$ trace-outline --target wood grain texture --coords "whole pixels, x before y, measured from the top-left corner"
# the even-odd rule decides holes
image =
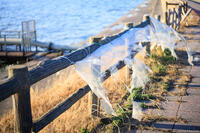
[[[9,70],[9,77],[13,77],[13,76],[17,78],[21,89],[16,93],[12,96],[13,103],[14,117],[14,129],[15,133],[31,133],[32,125],[32,117],[30,99],[30,84],[29,79],[28,68],[22,65],[18,66],[13,66],[9,67],[8,72]]]

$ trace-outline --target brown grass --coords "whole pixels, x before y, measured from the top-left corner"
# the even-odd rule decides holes
[[[70,68],[70,72],[67,76],[67,69],[60,72],[60,74],[54,75],[54,79],[49,82],[53,82],[50,88],[46,89],[39,88],[31,89],[31,104],[32,110],[33,120],[35,120],[42,116],[45,113],[56,105],[61,102],[73,93],[78,89],[86,85],[86,82],[82,80],[74,68]],[[81,132],[82,128],[90,129],[96,125],[100,119],[91,117],[89,109],[90,109],[88,102],[88,94],[76,103],[68,110],[61,115],[46,127],[40,131],[43,132],[47,132],[51,133],[56,132]],[[103,85],[107,90],[107,94],[113,106],[120,102],[123,97],[127,91],[125,86],[128,82],[126,79],[126,68],[122,68],[117,75],[113,77],[106,80]],[[3,115],[0,119],[0,132],[5,133],[13,132],[13,113],[12,111],[7,114]]]

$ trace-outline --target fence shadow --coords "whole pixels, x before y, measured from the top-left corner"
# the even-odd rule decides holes
[[[190,131],[188,130],[195,131],[193,130],[200,131],[200,126],[193,125],[189,125],[177,124],[173,125],[175,124],[165,124],[161,123],[163,124],[159,123],[156,123],[152,125],[156,128],[162,128],[166,129],[179,130]]]

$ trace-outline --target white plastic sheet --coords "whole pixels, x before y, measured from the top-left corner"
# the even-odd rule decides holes
[[[151,28],[150,41],[155,45],[152,45],[151,49],[155,46],[161,46],[162,50],[164,51],[165,48],[168,48],[171,52],[174,57],[178,58],[175,52],[175,47],[178,41],[183,41],[185,45],[186,50],[188,55],[188,63],[189,61],[190,65],[193,65],[192,61],[193,61],[192,53],[188,46],[187,45],[186,40],[177,32],[172,28],[165,24],[163,24],[159,21],[152,17],[150,17]]]
[[[142,61],[138,60],[134,60],[135,53],[142,52],[143,48],[140,42],[151,42],[154,44],[153,47],[157,45],[162,47],[164,51],[164,48],[169,48],[173,56],[177,57],[174,49],[176,44],[177,40],[184,40],[178,33],[171,28],[166,25],[161,23],[157,20],[151,17],[150,16],[151,24],[143,28],[133,28],[128,31],[124,34],[120,36],[116,39],[107,44],[102,46],[94,52],[89,55],[84,59],[80,61],[75,63],[75,67],[78,72],[81,76],[88,84],[93,92],[100,98],[102,99],[102,106],[106,113],[116,115],[112,107],[106,94],[106,89],[102,87],[102,83],[101,74],[106,70],[117,63],[121,60],[124,60],[126,65],[133,69],[132,80],[131,85],[132,87],[128,90],[131,91],[135,87],[143,87],[149,80],[148,76],[148,72],[152,72]],[[190,64],[192,64],[191,53],[185,44],[187,50]],[[134,102],[134,109],[137,113],[138,104]],[[114,68],[111,73],[115,73],[118,69]],[[137,118],[137,116],[134,117]]]

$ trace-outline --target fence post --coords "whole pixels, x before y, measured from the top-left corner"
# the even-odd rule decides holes
[[[32,123],[31,105],[30,100],[30,85],[28,69],[26,66],[22,65],[17,65],[13,66],[9,66],[8,73],[8,74],[10,78],[13,77],[17,78],[20,85],[21,85],[21,89],[15,94],[12,97],[13,102],[14,118],[14,129],[15,133],[31,133]]]
[[[99,118],[100,114],[100,100],[91,90],[89,93],[89,102],[92,102],[88,105],[91,106],[89,108],[92,116],[98,116]]]
[[[133,22],[129,22],[125,24],[125,29],[133,28],[134,27],[134,23]]]
[[[150,18],[148,14],[144,14],[143,17],[143,22],[146,21],[148,21],[148,24],[150,24]]]
[[[165,15],[165,22],[168,26],[168,12],[166,10]]]
[[[100,37],[94,36],[92,37],[90,37],[89,40],[89,44],[91,45],[97,43],[97,44],[101,42],[101,39],[104,37]]]
[[[100,117],[100,98],[98,98],[91,90],[89,94],[89,99],[90,101],[88,102],[91,102],[91,109],[90,107],[91,111],[91,115],[94,116]],[[101,68],[99,64],[94,65],[92,66],[92,70],[94,74],[94,75],[98,75],[98,77],[101,73]],[[100,58],[99,56],[99,61],[101,61]]]
[[[161,21],[161,16],[159,15],[155,15],[155,19],[158,19],[156,20]]]

